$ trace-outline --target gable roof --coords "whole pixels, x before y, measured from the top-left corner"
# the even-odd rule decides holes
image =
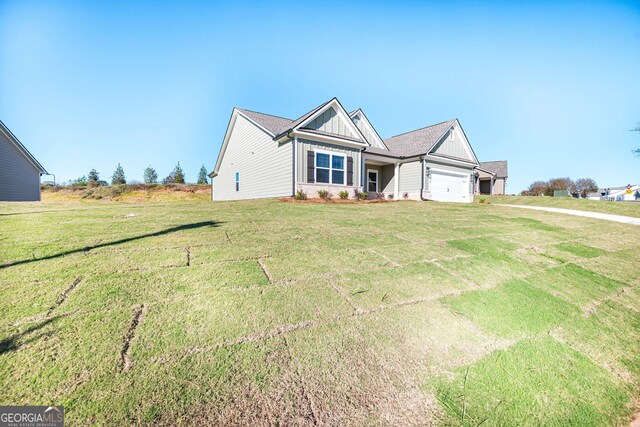
[[[0,132],[4,133],[9,141],[15,146],[18,150],[41,174],[48,175],[48,172],[44,168],[17,138],[6,126],[1,120],[0,123]]]
[[[378,139],[378,141],[385,149],[389,149],[388,148],[369,119],[364,113],[364,111],[360,108],[347,114],[353,121],[356,115],[360,116],[363,119],[367,126],[371,129],[373,133],[373,137]],[[354,123],[355,125],[355,120]]]
[[[491,172],[495,173],[498,178],[508,178],[508,160],[501,160],[503,161],[498,161],[480,162],[480,168]]]
[[[454,119],[439,123],[415,130],[387,138],[383,140],[385,144],[389,149],[392,154],[401,157],[407,157],[425,154],[429,152],[433,147],[454,124],[457,120]],[[366,151],[370,151],[368,148]]]

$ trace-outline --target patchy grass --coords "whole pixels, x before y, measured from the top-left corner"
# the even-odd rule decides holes
[[[474,291],[455,297],[445,299],[445,301],[454,311],[469,317],[488,333],[492,333],[509,338],[515,338],[534,335],[549,331],[573,317],[579,315],[580,310],[575,306],[561,300],[522,281],[513,280],[503,284],[487,291]]]
[[[438,399],[446,411],[448,424],[476,426],[480,424],[490,426],[503,426],[507,425],[530,426],[548,425],[557,426],[573,425],[586,426],[612,425],[625,419],[626,389],[616,381],[611,373],[593,363],[589,358],[551,338],[522,341],[509,349],[497,351],[475,364],[465,368],[457,368],[455,381],[435,387]]]
[[[600,249],[578,243],[572,242],[567,242],[554,246],[559,250],[571,253],[578,256],[585,258],[595,258],[602,255],[606,253],[605,251]]]
[[[0,213],[0,395],[6,404],[64,404],[68,425],[106,424],[223,425],[373,425],[476,424],[486,419],[484,425],[613,425],[627,419],[640,384],[640,273],[631,265],[640,255],[640,227],[575,218],[534,211],[517,211],[491,206],[430,203],[302,204],[270,200],[214,203],[206,201],[160,203],[132,191],[116,196],[146,203],[69,202],[1,203]]]

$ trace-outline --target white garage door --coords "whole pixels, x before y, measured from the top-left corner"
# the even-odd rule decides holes
[[[437,171],[431,171],[431,199],[438,201],[459,202],[469,202],[470,200],[469,187],[469,175],[461,175],[452,173]]]

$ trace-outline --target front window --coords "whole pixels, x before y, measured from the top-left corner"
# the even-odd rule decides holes
[[[327,183],[344,185],[345,181],[345,157],[342,155],[323,153],[316,153],[316,177],[315,181],[318,183]]]
[[[239,190],[239,183],[240,179],[239,172],[236,172],[235,175],[235,191],[238,192]]]

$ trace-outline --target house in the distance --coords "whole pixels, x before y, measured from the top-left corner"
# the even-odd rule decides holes
[[[0,120],[0,201],[40,201],[40,176],[48,174],[43,167],[6,126]]]
[[[333,98],[294,120],[238,108],[233,109],[216,164],[211,174],[213,200],[232,200],[291,196],[300,190],[316,198],[318,190],[327,190],[336,197],[340,191],[348,191],[351,199],[356,191],[366,192],[369,198],[403,199],[471,202],[476,184],[476,169],[480,164],[458,120],[454,119],[383,139],[361,109],[347,113],[337,98]]]
[[[629,185],[621,187],[612,187],[600,189],[587,195],[587,199],[593,200],[612,201],[636,201],[640,200],[640,185]]]
[[[481,162],[479,166],[476,169],[476,182],[475,193],[477,194],[490,195],[504,195],[506,192],[506,183],[508,176],[508,162],[505,160],[499,161]]]

